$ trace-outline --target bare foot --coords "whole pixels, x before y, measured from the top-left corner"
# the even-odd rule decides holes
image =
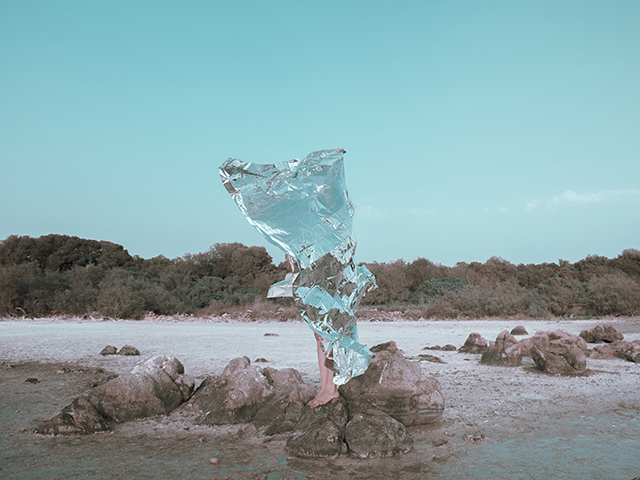
[[[312,409],[330,402],[335,398],[339,398],[339,393],[336,391],[323,391],[321,390],[316,396],[315,398],[311,400],[308,404]]]

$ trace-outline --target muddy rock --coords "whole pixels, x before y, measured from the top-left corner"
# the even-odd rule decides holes
[[[51,419],[41,423],[35,430],[34,433],[46,435],[86,434],[109,430],[105,418],[101,415],[93,404],[85,396],[81,396],[74,399],[71,404],[67,406],[56,416]]]
[[[528,332],[524,326],[516,326],[510,331],[511,335],[517,336],[524,335],[528,335]]]
[[[268,366],[262,372],[274,389],[274,394],[265,404],[258,409],[253,420],[256,426],[268,426],[264,434],[271,435],[278,434],[294,430],[301,417],[306,404],[315,396],[316,392],[312,386],[304,383],[299,372],[292,368],[277,370]]]
[[[610,343],[624,339],[624,335],[612,326],[607,324],[601,324],[603,325],[598,325],[592,329],[588,330],[584,330],[580,332],[580,336],[588,343]]]
[[[479,354],[483,353],[487,349],[488,345],[488,341],[482,337],[479,333],[471,333],[466,340],[464,344],[458,351],[462,353]]]
[[[537,369],[549,374],[572,375],[584,372],[586,368],[586,356],[584,351],[578,346],[579,342],[571,337],[576,337],[561,331],[554,332],[537,332],[535,336],[531,338],[531,357],[534,361]]]
[[[114,346],[108,345],[104,347],[100,353],[100,355],[104,356],[109,355],[113,355],[117,354],[117,348]]]
[[[135,347],[128,345],[124,345],[117,354],[119,355],[128,356],[136,356],[140,355],[140,351]]]
[[[480,363],[489,365],[512,367],[521,365],[522,353],[520,345],[513,335],[511,335],[506,329],[497,336],[495,342],[491,342],[487,349],[483,352]]]
[[[193,396],[193,402],[203,411],[196,419],[196,424],[211,425],[236,424],[250,422],[256,414],[275,393],[274,388],[260,371],[251,365],[249,358],[245,357],[233,359],[225,368],[221,376],[213,376],[206,378]]]
[[[345,441],[349,449],[350,454],[362,458],[386,457],[409,452],[413,444],[413,439],[405,426],[382,411],[371,411],[354,415],[345,428]]]
[[[441,416],[444,410],[444,397],[440,384],[432,377],[422,378],[420,363],[407,361],[402,351],[397,348],[395,341],[372,347],[373,358],[366,372],[339,387],[339,391],[348,403],[350,416],[373,409],[382,411],[407,426],[424,424],[432,422]]]
[[[190,397],[194,387],[194,382],[192,378],[184,374],[184,367],[177,359],[164,355],[158,355],[138,363],[128,372],[96,388],[88,395],[88,399],[97,409],[100,414],[110,421],[125,422],[137,418],[169,413]]]
[[[348,418],[346,402],[340,397],[324,405],[312,409],[305,405],[302,416],[286,443],[286,450],[290,454],[302,457],[319,458],[336,458],[347,448],[343,441],[344,433]]]

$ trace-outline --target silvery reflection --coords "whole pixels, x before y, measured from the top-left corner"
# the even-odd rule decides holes
[[[356,244],[352,221],[354,210],[349,200],[344,177],[343,154],[342,148],[314,152],[303,158],[274,164],[257,164],[229,158],[219,169],[223,184],[249,222],[270,242],[282,249],[294,262],[294,273],[288,274],[284,281],[271,285],[269,297],[292,296],[302,316],[311,329],[328,342],[326,351],[334,360],[334,384],[345,384],[350,378],[364,373],[371,358],[371,351],[359,342],[354,312],[365,292],[375,288],[375,278],[365,266],[356,266],[353,260]]]

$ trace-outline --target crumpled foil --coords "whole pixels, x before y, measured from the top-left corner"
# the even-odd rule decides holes
[[[282,249],[295,263],[295,272],[288,274],[284,281],[271,285],[269,297],[292,296],[302,316],[311,329],[329,343],[324,349],[334,363],[334,383],[340,385],[365,372],[373,355],[368,348],[358,342],[357,326],[354,312],[365,292],[376,288],[374,276],[365,266],[356,266],[353,260],[356,244],[352,221],[354,210],[349,200],[344,177],[343,154],[342,148],[314,152],[303,158],[274,164],[257,164],[229,158],[219,169],[223,184],[249,222],[270,242]]]

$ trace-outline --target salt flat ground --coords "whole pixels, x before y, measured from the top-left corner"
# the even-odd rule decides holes
[[[602,323],[612,324],[630,340],[640,339],[640,319],[564,320],[363,321],[359,324],[360,340],[370,346],[394,340],[407,357],[417,360],[420,353],[436,354],[444,363],[420,362],[424,375],[435,376],[441,383],[447,403],[443,419],[432,425],[410,428],[415,444],[411,453],[387,459],[363,460],[344,458],[323,461],[287,458],[284,448],[286,436],[266,437],[248,426],[200,427],[192,425],[194,414],[186,405],[170,416],[141,420],[114,427],[113,433],[68,437],[39,437],[30,433],[37,421],[52,417],[73,398],[105,378],[105,372],[122,373],[142,358],[158,354],[174,355],[198,381],[212,374],[219,374],[231,359],[246,355],[253,361],[264,357],[273,368],[296,367],[308,383],[319,385],[314,337],[303,322],[240,322],[217,319],[114,321],[54,319],[0,321],[0,478],[264,478],[271,480],[282,478],[410,478],[632,479],[640,474],[640,365],[618,359],[602,360],[588,359],[588,375],[572,377],[550,376],[537,372],[529,362],[515,369],[479,365],[479,356],[445,351],[422,351],[427,346],[452,344],[459,348],[472,331],[492,340],[503,330],[522,324],[532,335],[538,330],[564,330],[574,334]],[[108,344],[119,348],[128,343],[140,349],[142,357],[100,356],[99,352]],[[220,458],[220,464],[208,464],[210,457]],[[29,377],[39,379],[37,384],[24,382]],[[438,447],[439,439],[448,440]]]

